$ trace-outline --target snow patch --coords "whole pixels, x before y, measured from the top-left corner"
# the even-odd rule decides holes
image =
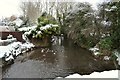
[[[38,27],[36,26],[32,26],[30,27],[24,27],[17,29],[20,31],[28,31],[33,30]]]
[[[94,52],[99,51],[99,48],[90,48],[89,50]]]
[[[0,26],[0,31],[10,31],[8,26]]]
[[[96,55],[100,54],[99,50],[100,49],[95,47],[93,48],[88,49],[93,52],[94,55]]]
[[[107,60],[109,60],[111,58],[107,56],[103,56],[105,57],[102,59]]]
[[[17,26],[21,26],[23,22],[21,19],[18,18],[14,21],[12,22],[15,23]]]
[[[101,23],[105,26],[110,26],[112,23],[113,22],[107,21],[102,21]]]
[[[75,74],[67,76],[66,78],[118,78],[118,70],[111,70],[111,71],[97,72],[95,72],[89,75],[83,75]]]

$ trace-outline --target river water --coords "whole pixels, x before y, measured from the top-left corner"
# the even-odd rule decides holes
[[[74,45],[70,40],[64,39],[60,37],[61,38],[57,38],[57,39],[50,47],[44,48],[38,48],[30,52],[26,53],[25,53],[21,55],[15,60],[14,64],[11,65],[4,69],[3,70],[3,78],[52,78],[61,77],[65,77],[69,75],[74,73],[78,73],[81,75],[89,74],[95,71],[101,72],[101,71],[117,69],[112,61],[103,61],[95,58],[90,51],[87,50],[80,47]]]

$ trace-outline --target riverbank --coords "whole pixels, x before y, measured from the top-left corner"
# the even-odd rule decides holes
[[[11,35],[10,35],[6,37],[8,38],[5,40],[1,40],[0,38],[0,44],[2,44],[0,47],[0,66],[4,67],[4,66],[13,62],[14,62],[14,58],[15,60],[17,56],[21,54],[31,50],[34,46],[33,44],[27,41],[23,42],[17,41],[18,40]]]

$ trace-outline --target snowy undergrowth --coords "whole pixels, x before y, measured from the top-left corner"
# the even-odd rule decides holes
[[[7,61],[8,61],[12,59],[13,59],[20,54],[25,52],[29,50],[33,47],[35,46],[31,43],[29,42],[27,42],[23,43],[18,41],[14,41],[16,42],[13,42],[6,46],[0,46],[0,58],[4,58],[6,62]],[[7,41],[5,42],[9,41],[8,42],[11,40],[15,39],[16,38],[11,38],[13,39],[0,40],[2,42]]]
[[[93,47],[95,48],[91,48],[88,50],[92,51],[95,56],[100,55],[101,54],[99,50],[99,48],[97,48]],[[108,56],[104,56],[103,60],[109,60],[111,58]]]
[[[99,48],[97,48],[93,47],[95,48],[91,48],[88,50],[92,51],[95,56],[98,55],[102,54],[100,53]],[[117,57],[118,64],[120,65],[120,52],[116,50],[114,52],[113,50],[113,54]],[[105,60],[109,60],[111,58],[108,56],[104,56],[103,60],[104,59]]]

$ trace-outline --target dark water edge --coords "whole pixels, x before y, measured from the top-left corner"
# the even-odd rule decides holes
[[[2,71],[3,71],[2,76],[4,78],[52,78],[61,77],[65,77],[71,74],[77,73],[81,75],[88,75],[94,72],[99,72],[112,70],[116,70],[116,67],[113,61],[105,61],[97,59],[93,56],[91,52],[83,48],[77,46],[72,43],[71,41],[67,40],[62,40],[58,38],[54,44],[48,47],[42,47],[37,48],[30,52],[25,53],[21,55],[15,59],[14,64],[8,66],[3,68]]]

